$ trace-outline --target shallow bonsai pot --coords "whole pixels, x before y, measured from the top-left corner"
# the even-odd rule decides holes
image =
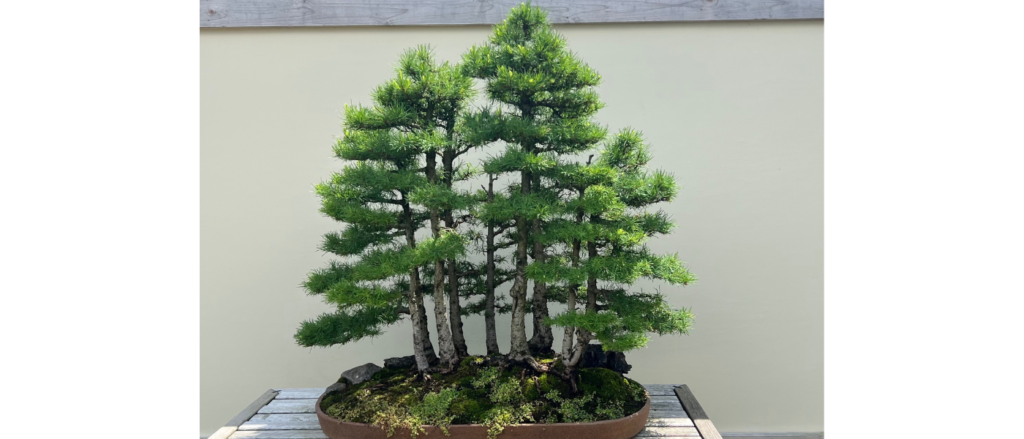
[[[583,423],[527,424],[519,424],[506,427],[497,439],[628,439],[634,437],[645,427],[650,411],[651,402],[649,394],[646,404],[637,412],[620,419]],[[392,436],[388,438],[386,431],[379,427],[370,424],[349,422],[343,422],[327,415],[322,411],[321,404],[326,393],[318,398],[315,405],[316,413],[323,432],[331,439],[409,439],[411,435],[408,429],[397,429]],[[450,436],[445,436],[439,428],[432,426],[423,426],[426,436],[418,436],[418,439],[434,438],[441,439],[487,439],[487,427],[479,424],[462,425],[452,425],[447,428]]]

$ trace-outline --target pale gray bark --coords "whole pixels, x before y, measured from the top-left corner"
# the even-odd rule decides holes
[[[421,372],[427,370],[430,366],[430,356],[434,356],[426,322],[426,318],[421,290],[418,266],[410,268],[410,289],[407,295],[408,305],[413,333],[414,356],[416,360],[417,368]],[[405,233],[407,244],[410,248],[416,248],[415,231],[410,207],[404,200],[403,193],[403,211],[406,223]]]
[[[438,359],[429,336],[429,321],[426,312],[426,308],[423,304],[423,287],[419,275],[419,269],[418,266],[415,270],[416,281],[419,301],[420,305],[418,308],[419,318],[419,325],[421,333],[427,335],[421,338],[421,342],[428,362],[432,364],[436,362]]]
[[[468,356],[468,348],[464,337],[459,288],[456,259],[447,259],[447,267],[449,302],[449,310],[450,328],[456,353],[459,358]],[[453,168],[456,155],[454,150],[448,149],[442,153],[443,180],[448,189],[452,189],[454,179]],[[445,210],[444,215],[445,227],[452,231],[457,228],[452,210]]]
[[[499,354],[500,350],[497,343],[495,313],[495,254],[496,250],[495,243],[495,229],[493,224],[489,224],[487,228],[486,245],[486,276],[485,308],[484,313],[485,321],[486,343],[487,354],[492,355]],[[488,202],[494,202],[494,186],[495,177],[489,175],[489,184],[487,190]]]
[[[532,360],[526,333],[525,320],[525,313],[527,282],[525,275],[528,254],[527,254],[529,226],[522,214],[516,216],[517,240],[514,281],[510,293],[512,300],[511,345],[509,356],[511,360]],[[528,195],[531,191],[531,174],[523,171],[521,182],[521,193]]]
[[[547,296],[547,285],[543,282],[534,280],[534,290],[532,300],[533,334],[529,342],[531,352],[536,355],[551,353],[554,339],[551,328],[545,321],[549,316]],[[542,263],[545,258],[545,246],[534,239],[533,257],[535,262]],[[537,237],[541,232],[541,219],[534,219],[532,226],[533,237]]]
[[[566,363],[572,360],[576,352],[575,340],[576,334],[576,327],[566,327],[564,332],[561,353],[562,361]],[[579,268],[581,253],[581,246],[582,244],[580,239],[574,239],[572,243],[571,256],[570,254],[572,268]],[[578,284],[571,284],[568,286],[567,299],[567,311],[576,311]],[[583,223],[584,216],[584,212],[578,209],[575,216],[575,224],[579,225]],[[578,190],[578,197],[584,196],[584,190]]]
[[[430,355],[433,355],[432,348],[429,338],[429,334],[423,331],[426,326],[423,311],[424,306],[421,295],[410,292],[408,296],[409,307],[413,330],[413,349],[418,371],[426,371],[430,366]],[[431,351],[429,356],[426,349],[429,345]]]
[[[456,353],[449,324],[445,302],[445,271],[443,259],[437,259],[434,263],[433,293],[435,318],[438,340],[438,351],[442,366],[451,366],[457,363],[458,359]],[[437,184],[436,161],[436,153],[427,153],[426,173],[429,181]],[[440,215],[438,209],[432,208],[430,212],[430,224],[432,235],[435,239],[440,237]]]
[[[457,355],[461,358],[469,355],[467,346],[463,330],[463,322],[461,316],[461,308],[459,292],[459,285],[455,260],[449,259],[447,263],[448,286],[449,296],[449,316],[454,347]]]
[[[574,356],[574,341],[576,329],[573,325],[565,328],[563,338],[561,353],[563,361],[567,362]],[[567,299],[567,311],[571,312],[576,311],[577,293],[578,284],[571,284],[568,286]],[[573,268],[578,268],[579,264],[581,245],[580,239],[574,239],[572,245],[571,264]],[[577,224],[581,222],[582,218],[582,213],[577,213]]]
[[[581,328],[577,328],[577,338],[576,345],[573,350],[573,355],[566,364],[567,367],[572,368],[576,367],[582,358],[590,341],[593,339],[593,335],[588,331]],[[590,313],[597,312],[597,278],[593,275],[589,275],[586,289],[587,293],[586,312]],[[592,242],[587,242],[588,258],[592,260],[598,256],[596,243]]]

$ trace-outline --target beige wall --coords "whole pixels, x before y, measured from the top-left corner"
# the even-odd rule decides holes
[[[661,286],[673,304],[692,307],[698,318],[690,336],[655,338],[648,348],[628,354],[633,378],[645,383],[688,383],[722,432],[822,432],[823,428],[823,25],[822,21],[561,26],[573,49],[604,76],[600,92],[607,106],[597,117],[614,130],[629,125],[642,130],[654,147],[655,164],[676,174],[682,196],[665,208],[680,224],[672,236],[652,242],[653,250],[678,253],[701,281],[688,287]],[[268,388],[326,386],[348,367],[410,353],[408,324],[397,326],[380,338],[328,349],[303,349],[291,339],[298,322],[329,309],[316,298],[305,296],[298,286],[306,272],[328,260],[316,249],[322,234],[339,226],[318,214],[311,186],[339,167],[330,150],[333,137],[341,133],[339,113],[345,103],[368,103],[370,89],[390,76],[393,63],[402,49],[423,42],[434,46],[440,59],[455,60],[468,45],[482,41],[490,30],[485,27],[382,27],[366,28],[201,30],[201,434],[208,435]],[[467,321],[471,352],[483,352],[482,318]],[[503,347],[507,349],[507,319],[501,321]]]

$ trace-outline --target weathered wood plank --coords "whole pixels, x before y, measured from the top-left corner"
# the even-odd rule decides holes
[[[338,26],[426,25],[465,25],[494,24],[502,20],[510,8],[520,3],[520,0],[475,1],[455,0],[435,0],[427,2],[416,0],[379,0],[371,1],[311,0],[200,0],[200,27],[259,27]],[[626,2],[613,0],[534,0],[533,5],[547,9],[552,23],[678,22],[683,21],[764,20],[824,19],[824,0],[719,0],[713,1],[695,0],[638,0]]]
[[[695,397],[690,390],[687,385],[681,385],[675,389],[675,393],[679,398],[687,413],[692,420],[703,439],[723,439],[717,430],[704,411]]]
[[[320,430],[320,426],[315,413],[309,414],[256,414],[247,422],[238,427],[238,431],[257,430]]]
[[[679,402],[678,397],[673,393],[670,395],[651,395],[650,398],[652,403],[659,402]]]
[[[260,409],[257,413],[266,414],[277,414],[300,413],[315,413],[315,405],[316,399],[276,399]]]
[[[649,419],[652,418],[656,419],[661,418],[689,418],[686,412],[682,410],[677,411],[673,410],[658,411],[652,410],[649,415]]]
[[[688,418],[649,418],[646,427],[694,427],[694,424],[692,420]]]
[[[678,400],[672,401],[651,401],[651,411],[682,411],[683,408]]]
[[[695,427],[646,427],[635,437],[701,437]]]
[[[274,389],[280,391],[276,399],[318,399],[324,392],[326,388],[289,388],[285,389]]]
[[[648,392],[652,396],[675,396],[674,390],[675,384],[647,384],[643,385]]]
[[[327,437],[322,431],[316,430],[259,430],[255,431],[238,431],[231,435],[229,439],[326,439]]]
[[[239,427],[257,413],[262,407],[270,402],[279,394],[275,389],[269,389],[245,408],[207,439],[226,439],[238,430]]]

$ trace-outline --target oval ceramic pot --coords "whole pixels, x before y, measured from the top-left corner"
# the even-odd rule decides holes
[[[585,423],[527,424],[520,424],[506,427],[497,439],[628,439],[637,435],[645,426],[650,412],[651,401],[649,395],[645,406],[637,412],[619,419]],[[369,424],[362,423],[344,422],[325,414],[320,407],[325,394],[320,396],[315,407],[319,423],[325,435],[332,439],[411,439],[410,431],[400,428],[389,438],[382,428]],[[420,435],[418,439],[436,438],[441,439],[487,439],[487,426],[472,423],[471,425],[452,425],[447,428],[450,436],[446,436],[435,426],[424,426],[426,436]]]

